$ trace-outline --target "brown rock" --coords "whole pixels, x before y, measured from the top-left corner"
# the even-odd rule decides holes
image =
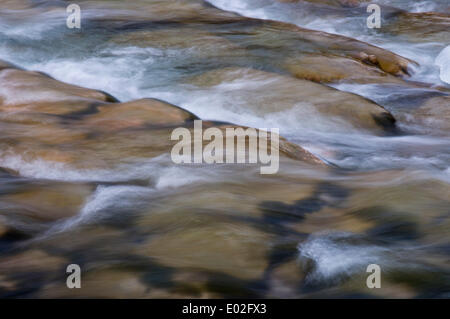
[[[267,247],[258,243],[268,240],[267,234],[247,225],[235,225],[215,223],[204,227],[188,228],[183,230],[175,231],[150,239],[145,244],[136,246],[135,253],[153,258],[161,264],[169,267],[192,268],[206,271],[222,273],[242,279],[260,279],[267,265]],[[236,269],[241,269],[237,273]]]
[[[0,291],[7,291],[5,292],[12,291],[13,291],[19,288],[17,287],[19,286],[17,282],[8,278],[4,275],[0,275]]]
[[[263,21],[251,18],[241,30],[242,36],[233,40],[234,43],[238,44],[249,52],[248,54],[255,57],[264,56],[266,64],[285,70],[286,61],[293,60],[301,60],[304,58],[308,58],[314,61],[311,57],[327,57],[331,63],[330,65],[335,65],[334,60],[330,57],[354,60],[367,63],[366,59],[362,59],[362,56],[374,56],[370,59],[376,63],[369,62],[369,66],[374,66],[386,73],[397,76],[409,75],[408,65],[415,62],[383,49],[348,37],[330,34],[323,32],[310,30],[286,23],[267,20]],[[374,72],[369,69],[364,72],[370,72],[373,76]],[[359,65],[359,69],[365,69]],[[261,52],[266,53],[262,56]],[[350,71],[346,74],[350,75]]]
[[[105,93],[68,84],[58,81],[42,73],[8,68],[0,71],[0,110],[11,112],[23,111],[30,112],[38,112],[54,114],[64,114],[77,112],[85,110],[91,105],[107,102],[116,102],[114,98]]]
[[[52,272],[65,271],[65,267],[69,265],[68,261],[64,258],[57,256],[53,256],[42,250],[37,249],[35,250],[29,250],[10,256],[0,258],[0,273],[5,274],[15,272],[23,272],[27,273],[43,271],[46,272]]]
[[[136,1],[124,3],[118,2],[110,2],[90,3],[88,8],[95,9],[112,9],[106,14],[92,18],[90,20],[101,24],[105,27],[131,29],[135,26],[145,25],[147,23],[155,23],[163,25],[169,23],[195,24],[202,23],[230,23],[238,21],[242,19],[239,15],[218,9],[203,0],[184,0],[174,1],[158,0],[154,1],[136,0]],[[122,10],[122,14],[117,14],[115,9]]]
[[[377,61],[375,56],[360,52],[361,61],[351,59],[332,56],[328,56],[314,55],[287,59],[283,67],[297,78],[304,79],[316,82],[328,83],[339,82],[362,83],[404,83],[401,79],[386,73],[376,67]]]
[[[186,122],[198,119],[195,115],[177,106],[155,99],[143,99],[125,103],[109,104],[102,105],[97,108],[98,112],[85,118],[84,123],[91,126],[95,127],[96,129],[101,128],[107,130],[113,130],[134,127],[138,127],[144,125],[160,126],[169,125],[181,125]]]
[[[38,293],[39,298],[100,298],[128,299],[145,298],[150,289],[144,283],[139,276],[140,274],[132,271],[109,269],[84,272],[82,279],[82,289],[68,289],[64,283],[56,282],[51,283],[45,286],[43,290]]]
[[[317,31],[312,31],[298,28],[300,29],[296,33],[302,34],[305,40],[316,42],[316,44],[321,50],[325,50],[328,55],[334,53],[341,56],[358,60],[365,62],[364,60],[361,60],[361,51],[369,56],[369,60],[382,70],[387,73],[398,76],[401,75],[408,75],[408,65],[415,62],[402,57],[396,54],[378,47],[370,45],[366,43],[342,36],[335,36]]]
[[[8,207],[8,209],[3,209],[2,214],[9,209],[26,217],[41,221],[52,221],[73,216],[78,214],[85,200],[93,192],[93,187],[89,185],[79,184],[73,184],[58,182],[43,182],[28,185],[8,194],[1,194],[0,201]]]

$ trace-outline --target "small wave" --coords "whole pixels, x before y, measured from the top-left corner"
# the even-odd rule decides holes
[[[128,171],[128,175],[123,171],[100,169],[76,169],[65,163],[47,161],[42,159],[26,160],[20,155],[2,154],[0,157],[0,166],[11,169],[18,172],[21,176],[33,178],[55,180],[82,182],[89,182],[93,181],[108,182],[127,180],[137,175],[137,172],[132,172]]]
[[[312,271],[307,274],[307,281],[312,282],[338,281],[356,273],[363,273],[368,265],[375,264],[386,266],[389,261],[385,258],[385,254],[389,253],[389,249],[370,244],[360,244],[356,245],[355,241],[358,237],[351,233],[339,232],[324,232],[311,235],[305,242],[301,243],[298,247],[301,262],[306,263],[309,261],[313,262]]]

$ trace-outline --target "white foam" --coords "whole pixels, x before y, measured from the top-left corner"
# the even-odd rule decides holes
[[[440,69],[440,79],[444,82],[450,84],[450,45],[443,49],[438,56],[435,61],[435,63]]]
[[[58,80],[94,89],[105,91],[122,100],[126,100],[137,99],[141,97],[138,84],[142,81],[144,71],[143,64],[148,65],[155,62],[155,56],[159,56],[160,52],[156,49],[148,48],[143,49],[132,47],[127,47],[122,49],[106,50],[98,56],[87,58],[82,61],[73,59],[53,60],[43,63],[41,62],[33,64],[27,65],[27,68],[47,73]]]
[[[98,186],[95,192],[88,200],[82,209],[80,216],[82,219],[95,217],[95,216],[104,211],[113,210],[111,209],[118,210],[136,208],[145,196],[152,192],[152,188],[130,185],[121,185],[117,186]]]
[[[167,191],[187,185],[193,186],[198,183],[205,184],[234,179],[229,175],[229,171],[203,166],[192,167],[182,166],[159,166],[142,163],[134,166],[125,174],[119,174],[124,169],[115,169],[101,174],[97,171],[83,172],[78,171],[75,176],[78,179],[84,180],[89,179],[97,180],[103,178],[109,174],[109,180],[116,180],[120,175],[120,178],[131,177],[149,178],[155,180],[155,184],[149,183],[149,186],[123,185],[99,185],[94,193],[88,197],[80,211],[77,215],[53,225],[40,239],[86,224],[91,224],[113,216],[113,214],[132,214],[137,209],[141,209],[150,204],[152,197],[157,196],[162,193],[167,197]],[[57,179],[63,179],[59,175]]]
[[[146,203],[145,199],[149,197],[153,191],[151,188],[131,185],[121,185],[117,186],[98,186],[96,190],[86,201],[79,214],[65,220],[56,223],[48,230],[35,240],[40,240],[51,236],[85,224],[91,224],[109,217],[113,214],[129,214]]]
[[[207,167],[198,167],[176,166],[172,166],[164,169],[158,172],[158,178],[156,183],[155,188],[159,190],[164,189],[177,188],[186,185],[191,185],[197,183],[202,183],[215,182],[214,177],[215,171],[208,170]]]
[[[206,0],[218,8],[222,9],[222,10],[235,12],[246,16],[256,18],[263,19],[267,19],[270,17],[266,14],[271,10],[267,10],[267,6],[271,6],[270,1],[264,0],[251,0],[247,1],[237,0]]]
[[[437,5],[431,1],[414,1],[413,5],[412,3],[411,6],[411,12],[427,12],[434,11],[437,7]]]
[[[348,239],[352,239],[355,235],[350,233],[340,232],[323,232],[316,234],[310,235],[309,238],[298,246],[301,261],[304,262],[311,259],[314,263],[314,267],[307,277],[307,281],[332,281],[356,273],[360,273],[364,272],[369,264],[378,264],[383,267],[387,265],[388,260],[382,257],[386,253],[390,250],[379,246],[364,244],[356,245],[344,242]]]

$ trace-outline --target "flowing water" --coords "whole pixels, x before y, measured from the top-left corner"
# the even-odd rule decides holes
[[[382,29],[367,29],[366,4],[352,7],[332,5],[319,1],[236,0],[185,1],[78,1],[82,10],[82,29],[67,29],[65,1],[0,1],[0,59],[28,70],[42,71],[60,81],[106,92],[123,102],[150,97],[178,105],[203,119],[261,128],[280,128],[279,134],[330,164],[328,168],[301,165],[291,159],[281,159],[279,173],[271,176],[260,175],[258,167],[247,165],[175,165],[168,154],[153,156],[141,146],[149,131],[75,140],[84,128],[61,124],[54,132],[50,116],[47,125],[20,125],[10,120],[0,121],[0,297],[146,297],[265,297],[288,298],[317,297],[450,297],[450,149],[449,122],[450,62],[449,3],[445,0],[421,1],[378,1],[383,11]],[[309,79],[295,79],[284,70],[285,58],[297,50],[295,39],[272,23],[267,26],[260,21],[286,22],[304,28],[348,37],[386,49],[418,63],[410,65],[410,76],[356,80],[323,81],[311,87],[325,96],[309,93]],[[361,103],[359,96],[379,104],[396,117],[396,130],[380,131],[371,124],[333,115],[316,110],[318,104],[334,105],[345,100]],[[81,265],[83,289],[67,290],[65,268],[70,264]],[[376,263],[382,269],[382,289],[366,288],[367,265]],[[49,145],[42,152],[32,138],[49,129]],[[325,61],[336,54],[303,44],[309,56],[320,55]],[[440,109],[426,116],[415,112],[433,98]],[[35,155],[55,150],[62,156],[73,156],[76,160],[67,162]],[[433,11],[443,15],[443,21],[423,20],[420,14]],[[339,94],[340,101],[325,100],[328,93]]]

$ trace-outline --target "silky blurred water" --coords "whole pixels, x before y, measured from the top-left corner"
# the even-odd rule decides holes
[[[223,10],[254,18],[289,22],[305,28],[348,36],[381,47],[418,62],[410,80],[424,83],[429,87],[415,88],[378,84],[336,83],[329,86],[365,97],[384,107],[397,117],[398,134],[379,136],[316,112],[300,101],[293,108],[262,113],[252,103],[250,91],[258,93],[258,101],[280,98],[279,92],[266,89],[274,81],[242,73],[236,79],[209,86],[197,86],[191,82],[192,76],[227,66],[259,66],[263,58],[222,51],[220,45],[206,41],[190,47],[152,45],[151,41],[139,45],[114,41],[121,29],[100,24],[96,19],[139,13],[139,6],[151,5],[154,1],[145,1],[132,5],[124,1],[81,1],[83,28],[72,31],[65,26],[65,3],[61,1],[37,1],[35,6],[18,10],[0,2],[0,58],[24,68],[44,72],[61,81],[107,92],[123,102],[152,96],[180,106],[202,118],[261,128],[279,127],[281,135],[337,167],[330,170],[299,166],[289,160],[283,161],[278,175],[271,177],[260,176],[256,167],[216,166],[176,166],[168,156],[124,158],[111,167],[85,169],[43,160],[30,160],[3,147],[0,151],[0,167],[17,171],[21,177],[2,176],[2,194],[38,187],[57,188],[81,184],[90,190],[74,217],[54,222],[34,222],[14,215],[18,208],[0,200],[0,219],[20,230],[20,234],[3,238],[0,245],[0,267],[15,289],[0,285],[0,295],[8,297],[71,297],[64,287],[64,264],[78,263],[86,273],[86,289],[80,291],[80,297],[302,297],[306,296],[341,297],[360,295],[366,297],[448,297],[450,284],[449,253],[450,138],[447,131],[406,121],[402,116],[421,96],[448,96],[449,39],[429,42],[367,29],[365,7],[346,9],[325,6],[318,12],[312,3],[283,3],[273,0],[210,0],[211,4]],[[410,12],[448,12],[448,1],[400,1],[378,2]],[[386,290],[372,291],[365,287],[365,267],[371,263],[380,264],[387,277]],[[11,269],[17,254],[43,260],[36,266]],[[169,1],[157,4],[177,11],[178,7]],[[9,133],[7,124],[0,124],[5,140]]]

